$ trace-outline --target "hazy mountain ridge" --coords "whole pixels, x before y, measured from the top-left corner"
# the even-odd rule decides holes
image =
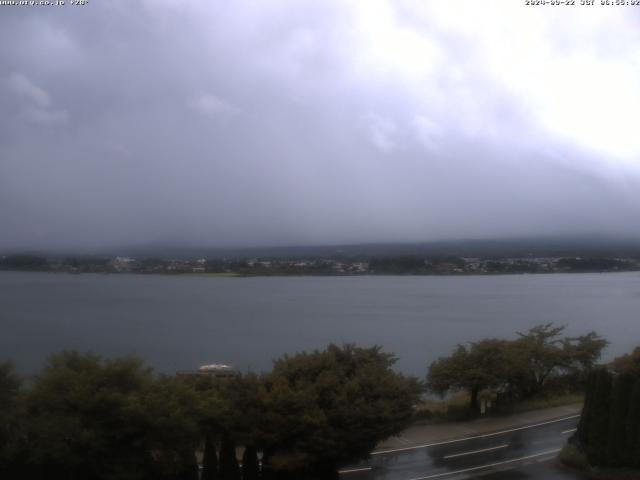
[[[561,237],[536,237],[485,239],[461,239],[414,243],[370,243],[335,245],[303,245],[249,247],[243,248],[223,247],[154,245],[135,245],[116,247],[106,247],[97,249],[29,250],[29,252],[48,256],[61,257],[72,255],[101,256],[128,256],[136,258],[149,258],[154,257],[183,259],[192,258],[243,258],[260,257],[264,258],[357,257],[408,255],[506,258],[537,257],[562,257],[573,256],[596,257],[640,257],[640,239],[593,236],[563,236]],[[25,253],[22,249],[6,249],[2,254]]]

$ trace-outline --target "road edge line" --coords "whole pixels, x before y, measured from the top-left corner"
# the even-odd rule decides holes
[[[460,474],[484,469],[521,461],[552,454],[557,453],[561,451],[561,449],[555,449],[514,459],[504,461],[480,466],[472,467],[456,471],[444,472],[432,475],[420,477],[415,477],[408,480],[426,480],[434,478],[444,477],[444,476]]]
[[[431,447],[471,440],[490,437],[522,430],[539,427],[572,419],[579,418],[581,414],[574,415],[562,418],[519,427],[512,428],[500,431],[466,437],[444,441],[399,448],[376,451],[370,453],[371,456],[382,455]]]

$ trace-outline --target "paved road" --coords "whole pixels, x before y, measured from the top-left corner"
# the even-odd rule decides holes
[[[482,480],[576,480],[585,480],[585,477],[576,472],[563,467],[556,462],[548,461],[539,462],[519,465],[515,468],[494,472],[470,478],[482,478]]]
[[[567,438],[575,431],[579,416],[573,415],[560,419],[549,420],[530,425],[440,442],[375,451],[367,462],[345,467],[341,471],[341,479],[348,480],[414,480],[474,478],[478,476],[498,480],[530,478],[538,478],[546,480],[575,479],[580,478],[571,473],[560,468],[548,461],[554,458],[566,442]]]

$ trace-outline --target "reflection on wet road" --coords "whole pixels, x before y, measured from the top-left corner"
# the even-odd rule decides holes
[[[548,460],[553,459],[564,445],[567,439],[575,430],[578,420],[578,415],[528,426],[509,429],[497,432],[429,444],[373,452],[368,460],[357,465],[346,466],[341,471],[341,478],[345,480],[415,480],[473,478],[480,475],[484,478],[499,480],[532,479],[536,478],[554,480],[580,478],[572,472],[566,471]]]

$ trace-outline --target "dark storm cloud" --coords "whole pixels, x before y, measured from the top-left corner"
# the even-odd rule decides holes
[[[556,15],[486,4],[480,10],[471,3],[455,12],[443,2],[424,7],[423,2],[273,2],[104,2],[82,8],[2,7],[0,26],[0,218],[3,225],[0,246],[94,246],[129,243],[168,242],[207,245],[242,245],[384,241],[580,232],[639,233],[632,219],[637,215],[640,141],[632,134],[640,104],[637,91],[625,88],[640,79],[630,42],[611,41],[609,31],[628,41],[638,36],[632,19],[620,12],[577,12],[570,27]],[[538,47],[540,34],[563,40],[563,50]],[[613,76],[619,87],[612,92],[594,89],[607,83]]]

